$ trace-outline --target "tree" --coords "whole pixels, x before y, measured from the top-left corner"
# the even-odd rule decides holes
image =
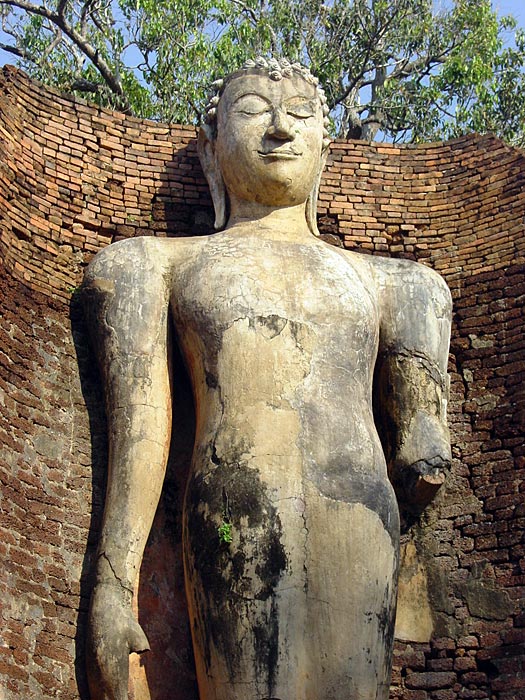
[[[432,0],[311,0],[221,0],[215,3],[201,0],[0,0],[2,27],[10,42],[0,43],[0,47],[16,56],[20,66],[35,78],[67,90],[86,93],[97,102],[142,116],[166,121],[199,122],[206,100],[206,84],[257,54],[283,55],[308,65],[325,86],[335,135],[371,140],[379,136],[394,141],[416,141],[446,138],[470,131],[494,132],[516,145],[525,145],[525,36],[519,30],[510,46],[504,43],[505,35],[517,29],[512,17],[499,19],[489,0],[457,0],[438,10]]]

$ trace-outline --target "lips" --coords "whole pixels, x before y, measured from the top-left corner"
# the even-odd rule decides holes
[[[276,159],[289,160],[299,158],[303,153],[289,148],[278,148],[267,151],[258,151],[259,156],[266,159]]]

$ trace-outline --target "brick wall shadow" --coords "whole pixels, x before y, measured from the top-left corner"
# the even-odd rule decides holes
[[[149,204],[150,210],[143,212],[149,217],[147,235],[160,235],[170,237],[195,236],[214,234],[214,211],[200,163],[196,151],[196,138],[185,144],[181,144],[173,154],[173,159],[167,160],[157,174],[157,180],[154,193]],[[129,234],[117,236],[115,240],[129,236]],[[134,231],[132,235],[141,235],[140,231]]]
[[[139,658],[135,657],[132,667],[132,686],[137,700],[147,697],[153,700],[198,700],[192,645],[184,584],[184,576],[182,552],[182,512],[186,483],[191,463],[195,431],[195,416],[191,385],[175,340],[172,345],[173,393],[173,419],[171,443],[165,479],[159,505],[144,554],[137,595],[138,617],[149,639],[151,651]],[[149,695],[142,691],[145,683],[148,689]]]
[[[70,303],[70,316],[72,336],[77,360],[81,391],[84,400],[89,422],[92,502],[80,578],[80,597],[82,605],[79,611],[75,641],[75,674],[80,700],[89,700],[90,696],[87,682],[85,656],[87,613],[92,588],[97,544],[101,525],[106,487],[108,447],[107,438],[107,426],[102,385],[94,352],[89,343],[87,327],[85,322],[79,293],[74,293]]]

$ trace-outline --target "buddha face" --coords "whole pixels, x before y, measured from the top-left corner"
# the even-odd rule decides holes
[[[253,71],[233,78],[227,85],[218,103],[216,153],[221,173],[228,193],[240,199],[272,206],[288,206],[306,202],[320,169],[323,138],[323,118],[321,105],[315,86],[296,74],[277,81],[270,78],[267,73]]]

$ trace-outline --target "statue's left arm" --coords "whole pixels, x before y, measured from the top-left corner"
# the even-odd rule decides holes
[[[447,370],[452,308],[451,294],[444,280],[436,273],[425,266],[408,261],[375,258],[374,263],[377,277],[380,312],[380,340],[374,380],[374,408],[377,426],[384,446],[390,477],[402,507],[418,513],[430,502],[443,482],[451,461],[451,450],[446,418],[449,384]]]

